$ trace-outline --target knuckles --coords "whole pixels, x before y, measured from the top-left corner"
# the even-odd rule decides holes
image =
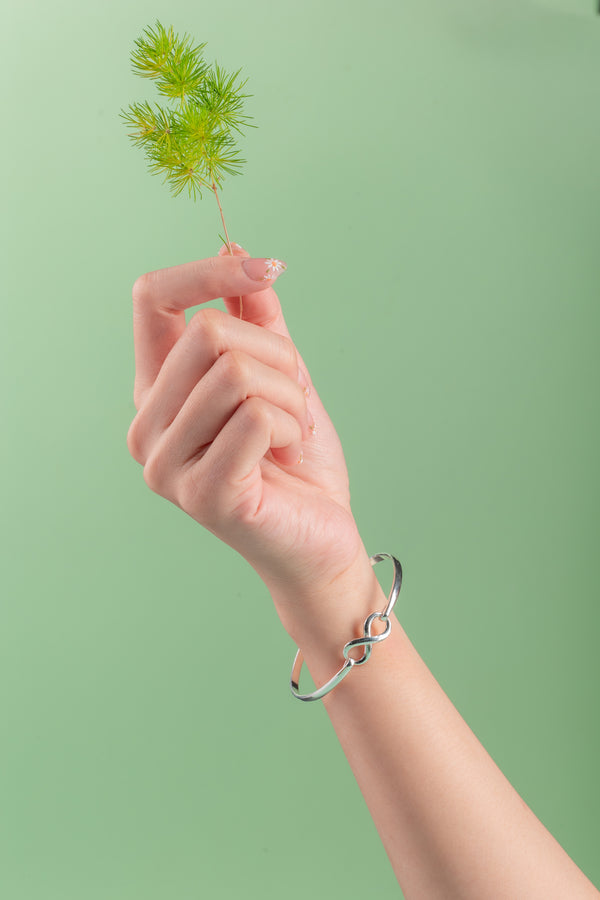
[[[138,277],[132,287],[132,296],[134,307],[140,307],[146,305],[151,299],[154,294],[154,289],[156,281],[156,272],[148,272]]]
[[[218,500],[215,495],[218,489],[212,478],[206,474],[199,474],[197,465],[191,469],[181,481],[178,487],[177,503],[179,507],[209,529],[216,524],[216,511],[219,505]]]
[[[294,344],[292,340],[284,336],[279,336],[283,368],[295,381],[297,377],[298,367],[298,355]]]
[[[215,359],[229,350],[231,339],[231,331],[232,325],[237,327],[237,320],[233,320],[231,315],[219,309],[209,307],[198,310],[192,317],[187,326],[191,340],[209,349]],[[269,332],[271,340],[277,344],[277,367],[291,378],[296,380],[299,362],[295,345],[289,337]]]
[[[238,393],[243,393],[245,388],[249,387],[251,380],[251,362],[247,355],[242,352],[235,350],[228,350],[219,356],[213,367],[215,376],[220,384],[233,390]]]
[[[187,326],[188,333],[193,342],[209,348],[217,355],[226,344],[226,334],[228,314],[218,309],[208,307],[197,311],[191,318]]]
[[[221,528],[233,514],[239,521],[239,512],[231,509],[231,497],[232,485],[215,473],[215,460],[203,462],[209,446],[181,466],[174,466],[171,447],[165,433],[146,455],[139,445],[139,436],[133,421],[128,434],[128,445],[130,452],[143,466],[144,481],[151,491],[172,502],[210,530]],[[251,396],[242,401],[235,414],[238,418],[239,432],[247,437],[258,435],[267,448],[274,430],[282,426],[276,408],[265,399],[257,396]],[[302,441],[302,430],[298,422],[288,421],[287,427],[290,441]],[[230,357],[222,365],[232,372],[237,372],[240,363],[239,355],[231,353],[224,355]],[[242,359],[242,368],[246,364]]]
[[[145,483],[153,492],[169,499],[168,494],[168,486],[169,482],[168,475],[168,469],[161,453],[155,452],[150,455],[146,461],[143,471],[143,475]]]
[[[144,465],[145,461],[145,454],[142,440],[141,439],[139,423],[139,413],[132,422],[128,430],[127,437],[127,447],[130,454],[136,462]]]
[[[270,405],[263,399],[259,397],[253,396],[246,399],[239,409],[238,414],[243,420],[244,424],[243,426],[244,430],[265,430],[269,428],[272,420],[272,414]]]

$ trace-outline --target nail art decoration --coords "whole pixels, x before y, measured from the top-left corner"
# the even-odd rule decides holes
[[[276,277],[286,270],[287,266],[283,261],[273,258],[268,258],[266,261],[266,272],[264,278],[265,281],[270,280]]]

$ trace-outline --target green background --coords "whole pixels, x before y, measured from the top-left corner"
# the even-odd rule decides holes
[[[342,439],[351,475],[354,509],[367,549],[398,554],[406,573],[398,616],[434,674],[516,788],[589,877],[600,884],[598,521],[599,489],[600,18],[584,0],[509,0],[231,1],[223,5],[174,0],[166,4],[113,0],[99,4],[5,0],[3,49],[1,414],[2,596],[0,607],[0,867],[3,895],[14,900],[139,900],[215,898],[398,897],[397,883],[323,707],[295,703],[287,687],[294,649],[261,582],[243,560],[147,487],[124,442],[134,411],[130,286],[142,272],[214,254],[219,248],[217,205],[173,198],[131,146],[118,114],[122,105],[151,96],[151,86],[129,73],[133,40],[157,18],[207,43],[207,56],[250,77],[248,111],[259,125],[243,142],[245,175],[226,182],[223,201],[231,237],[259,256],[279,256],[289,265],[278,287],[288,323]]]

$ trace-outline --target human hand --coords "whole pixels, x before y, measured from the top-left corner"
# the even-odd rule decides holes
[[[369,562],[351,512],[346,465],[338,436],[319,398],[303,362],[290,337],[273,284],[278,273],[263,281],[264,264],[252,262],[259,270],[254,280],[242,267],[249,254],[236,246],[234,258],[223,247],[219,256],[150,273],[137,280],[133,288],[136,373],[134,396],[137,412],[128,433],[128,447],[133,457],[144,466],[144,478],[151,489],[175,504],[246,558],[270,589],[285,627],[292,632],[300,608],[326,595],[328,587],[343,576],[368,578]],[[227,312],[211,308],[200,309],[185,326],[185,309],[223,296]],[[243,301],[243,321],[238,318],[240,295]],[[293,597],[294,610],[285,609]]]

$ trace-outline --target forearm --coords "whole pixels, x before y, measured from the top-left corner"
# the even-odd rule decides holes
[[[407,900],[471,900],[506,900],[598,899],[599,893],[525,804],[473,734],[427,668],[394,616],[390,636],[374,647],[369,662],[354,669],[323,701],[374,821]],[[311,598],[320,615],[291,627],[316,685],[326,682],[342,664],[341,649],[347,640],[361,635],[365,616],[384,608],[387,600],[373,575],[370,588],[359,600],[349,584],[336,586],[340,597]]]

